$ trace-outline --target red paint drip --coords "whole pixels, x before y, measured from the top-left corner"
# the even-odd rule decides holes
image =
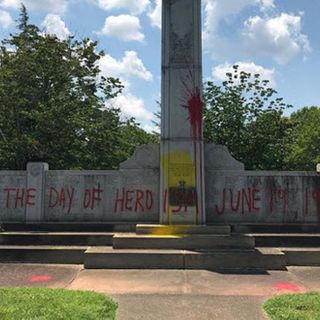
[[[34,275],[36,276],[32,276],[27,279],[27,282],[30,283],[45,282],[49,282],[53,280],[52,276],[46,275]]]
[[[193,139],[196,140],[196,139],[200,139],[202,135],[202,126],[203,106],[203,102],[201,98],[201,93],[199,87],[196,87],[190,97],[187,103],[188,104],[183,106],[183,107],[188,109],[189,113],[189,120],[192,130]]]
[[[304,290],[301,287],[293,283],[287,283],[283,282],[285,283],[277,283],[273,284],[273,286],[279,293],[284,292],[301,292]]]
[[[203,108],[204,104],[201,98],[201,91],[199,87],[195,87],[193,91],[189,90],[187,86],[184,84],[187,90],[187,91],[190,96],[187,102],[187,105],[183,105],[184,108],[188,109],[189,117],[188,119],[192,130],[192,135],[194,147],[194,160],[197,161],[197,140],[202,140],[202,134],[203,112]],[[196,211],[197,215],[196,218],[198,224],[199,216],[199,204],[197,198],[196,205]],[[200,166],[201,166],[200,170],[202,171],[202,149],[200,145]],[[202,175],[201,177],[201,186],[202,184]]]

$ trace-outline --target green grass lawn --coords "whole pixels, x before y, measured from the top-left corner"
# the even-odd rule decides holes
[[[271,320],[320,320],[320,293],[312,292],[314,293],[296,294],[287,294],[281,295],[267,301],[264,305],[264,309]]]
[[[114,320],[117,308],[117,304],[109,298],[104,295],[92,292],[72,291],[61,289],[16,288],[0,288],[0,319],[3,320],[82,320]]]

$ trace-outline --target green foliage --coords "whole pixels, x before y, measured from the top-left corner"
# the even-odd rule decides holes
[[[121,93],[123,87],[118,79],[101,77],[98,62],[105,53],[97,51],[97,43],[89,39],[77,40],[71,37],[63,41],[52,35],[43,35],[37,26],[30,24],[26,9],[22,6],[18,27],[19,33],[3,40],[0,50],[0,169],[25,169],[27,161],[44,161],[49,163],[52,169],[114,169],[130,155],[135,146],[152,141],[153,137],[142,132],[133,119],[126,122],[121,121],[120,110],[105,107],[107,101]],[[127,142],[128,131],[134,133]]]
[[[246,167],[255,170],[279,170],[286,169],[287,165],[285,161],[285,158],[288,152],[288,147],[286,143],[288,135],[288,131],[291,125],[290,120],[287,118],[282,116],[282,112],[275,110],[272,110],[262,113],[253,121],[247,124],[247,135],[245,147],[245,151],[243,155],[245,158]]]
[[[268,316],[270,320],[315,320],[320,319],[320,293],[312,293],[298,294],[289,294],[281,295],[267,301],[264,305],[264,309]]]
[[[285,138],[289,122],[282,117],[283,110],[291,106],[284,103],[282,97],[273,98],[277,93],[274,89],[270,87],[268,80],[261,80],[259,74],[252,75],[246,72],[240,71],[236,64],[232,73],[227,73],[227,80],[220,86],[216,85],[212,82],[208,82],[205,86],[204,95],[206,106],[204,114],[204,136],[206,141],[227,146],[235,158],[243,162],[247,169],[283,169],[284,165],[283,160],[286,153]]]
[[[92,292],[70,291],[62,289],[53,289],[17,288],[11,289],[0,289],[0,319],[5,320],[41,319],[44,320],[63,320],[67,319],[72,320],[114,320],[116,316],[117,304],[109,298],[101,294]]]
[[[289,151],[285,159],[288,168],[294,170],[315,170],[317,164],[320,163],[320,108],[315,106],[310,108],[306,107],[292,114],[290,118],[292,125],[287,141],[288,149]]]

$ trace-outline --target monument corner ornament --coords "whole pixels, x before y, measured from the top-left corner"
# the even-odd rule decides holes
[[[201,5],[201,0],[163,0],[162,19],[162,98],[161,105],[162,115],[161,119],[160,186],[160,223],[165,224],[205,224],[205,218],[203,139],[202,116],[203,111],[202,92]]]

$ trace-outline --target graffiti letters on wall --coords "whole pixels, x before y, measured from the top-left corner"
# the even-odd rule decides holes
[[[320,216],[320,190],[311,189],[307,189],[302,193],[293,192],[288,189],[275,189],[263,190],[256,188],[233,189],[224,189],[220,192],[216,202],[214,205],[214,214],[217,216],[232,215],[245,215],[250,214],[261,215],[261,214],[273,217],[281,215],[284,216],[290,216],[293,220],[297,220],[302,217],[305,217],[315,212],[311,208],[316,208],[316,214]],[[296,204],[299,199],[300,206]]]
[[[98,184],[90,188],[85,189],[74,187],[50,187],[46,189],[46,198],[45,209],[49,210],[58,209],[65,213],[71,213],[73,208],[79,208],[86,210],[94,210],[101,207],[103,204],[107,203],[107,207],[112,207],[114,213],[131,212],[147,212],[152,210],[154,206],[154,195],[152,191],[148,189],[130,189],[122,188],[114,190],[113,194],[109,195],[110,191],[109,192],[105,190]],[[38,192],[41,190],[21,188],[3,188],[4,204],[6,209],[21,209],[35,206],[37,201],[41,201],[38,198]]]
[[[316,216],[320,218],[320,190],[310,187],[300,190],[293,190],[289,188],[268,189],[256,187],[249,188],[226,188],[215,191],[211,199],[207,196],[207,217],[212,220],[222,218],[226,220],[236,217],[245,221],[247,217],[259,216],[262,222],[264,218],[273,218],[281,220],[301,220],[309,216]],[[130,213],[153,213],[159,206],[158,202],[159,196],[156,191],[146,188],[134,188],[118,187],[105,190],[99,183],[86,189],[81,186],[66,186],[62,187],[52,186],[47,186],[45,190],[45,211],[55,210],[67,215],[71,213],[107,210],[115,214]],[[168,211],[167,205],[169,205],[172,216],[181,214],[193,216],[197,207],[198,194],[195,189],[181,182],[179,187],[172,187],[165,189],[163,199],[164,203],[163,208],[164,212]],[[41,190],[30,188],[19,188],[8,187],[0,189],[1,199],[0,205],[3,210],[18,210],[35,207],[40,200]]]

